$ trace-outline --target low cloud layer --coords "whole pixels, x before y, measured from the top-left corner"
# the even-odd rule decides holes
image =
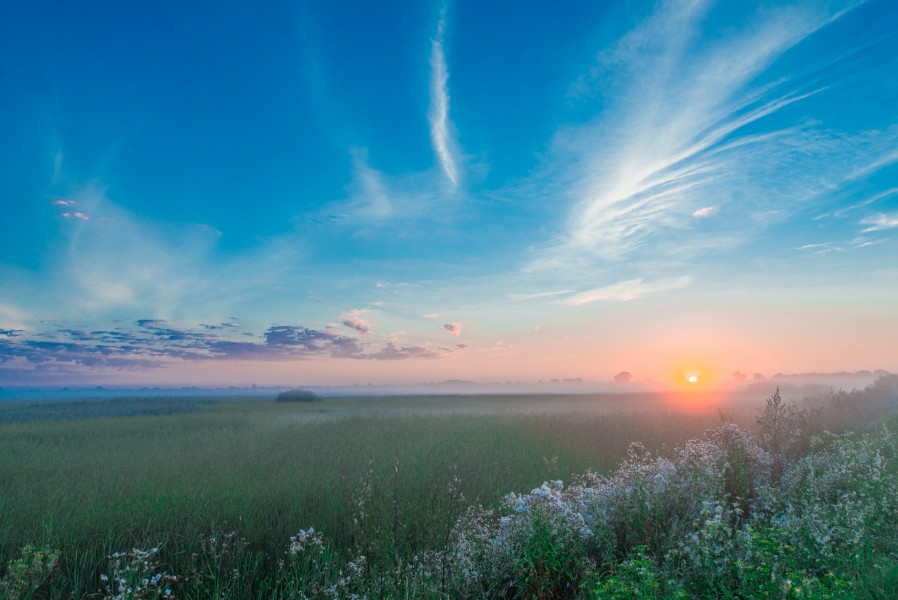
[[[140,319],[131,325],[105,330],[85,330],[61,326],[51,330],[33,333],[10,329],[0,329],[0,370],[25,367],[37,371],[77,370],[81,368],[143,369],[166,366],[181,361],[259,360],[295,360],[318,358],[338,358],[358,360],[378,360],[437,359],[460,349],[431,348],[423,345],[403,345],[394,341],[374,342],[365,337],[341,334],[333,328],[317,329],[296,325],[279,325],[270,327],[260,335],[239,330],[239,325],[232,322],[215,325],[200,324],[195,327],[185,327],[157,319]],[[356,322],[355,330],[366,336],[367,326]]]

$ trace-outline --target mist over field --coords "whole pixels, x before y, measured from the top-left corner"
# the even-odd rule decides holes
[[[632,393],[321,396],[313,392],[247,395],[181,395],[10,400],[0,403],[0,477],[10,484],[0,501],[0,550],[9,558],[0,586],[3,597],[324,597],[541,597],[654,598],[719,596],[755,597],[800,588],[825,597],[876,598],[898,589],[892,548],[898,549],[893,472],[898,464],[894,427],[898,396],[896,375],[882,375],[861,390],[837,390],[819,385],[788,402],[776,391]]]
[[[898,599],[898,592],[898,46],[898,6],[892,0],[630,0],[539,2],[455,0],[215,2],[0,1],[0,439],[0,600],[275,599]]]

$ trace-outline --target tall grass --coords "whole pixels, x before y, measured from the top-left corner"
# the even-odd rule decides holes
[[[699,534],[717,521],[748,515],[766,480],[757,479],[764,463],[744,433],[709,439],[709,461],[695,488],[653,516],[644,512],[647,502],[620,495],[620,524],[596,547],[597,531],[579,504],[567,507],[570,486],[540,486],[545,481],[580,481],[579,489],[604,489],[624,476],[618,467],[648,474],[656,463],[634,456],[629,443],[642,440],[641,457],[682,456],[684,442],[720,425],[720,412],[561,412],[481,414],[352,414],[334,418],[323,411],[281,404],[250,402],[219,404],[192,414],[0,424],[0,563],[10,563],[3,576],[18,572],[51,573],[39,585],[14,592],[0,585],[0,597],[76,597],[132,589],[124,597],[164,597],[166,589],[181,597],[345,597],[368,594],[440,597],[448,595],[544,597],[597,593],[632,584],[660,594],[687,586],[679,577],[691,563],[664,559],[685,535]],[[755,413],[730,407],[726,412],[736,432],[751,428]],[[808,435],[830,427],[820,411],[803,423]],[[578,529],[558,521],[550,506],[561,507]],[[533,493],[508,497],[509,491],[534,489]],[[699,500],[713,498],[722,512]],[[665,529],[671,518],[681,529]]]

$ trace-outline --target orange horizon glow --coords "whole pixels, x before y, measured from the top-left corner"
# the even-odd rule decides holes
[[[695,392],[702,391],[706,391],[711,388],[720,383],[715,374],[715,369],[713,369],[704,362],[690,361],[691,362],[678,364],[672,368],[667,380],[667,384],[675,391]]]
[[[716,376],[717,369],[711,367],[707,362],[695,360],[677,364],[670,371],[662,393],[669,405],[676,410],[708,410],[718,403],[726,396],[725,383]]]

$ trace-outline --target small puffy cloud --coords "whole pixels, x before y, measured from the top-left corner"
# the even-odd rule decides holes
[[[354,329],[362,333],[362,334],[366,334],[370,332],[370,326],[367,322],[356,316],[352,316],[342,321],[343,325],[352,329]]]
[[[342,315],[345,318],[340,322],[347,327],[356,330],[363,334],[368,334],[371,330],[370,326],[360,315],[368,311],[367,310],[355,309],[346,314]]]
[[[434,319],[439,317],[439,314],[437,313],[427,313],[429,314],[425,314],[424,317],[430,319]]]
[[[443,324],[443,328],[448,331],[453,335],[459,336],[463,328],[463,324],[458,322],[449,323]]]
[[[737,371],[732,374],[733,379],[740,382],[744,381],[747,379],[747,375],[741,372],[741,371]]]
[[[79,202],[71,200],[58,199],[51,202],[51,204],[58,206],[71,207],[77,206]]]
[[[880,213],[864,219],[859,222],[863,225],[868,225],[870,226],[862,230],[862,233],[866,233],[891,229],[898,228],[898,212],[889,214]]]
[[[711,215],[717,211],[717,207],[704,207],[694,211],[692,214],[693,217],[698,218],[702,218],[707,217]]]
[[[89,220],[89,216],[79,211],[75,212],[62,212],[62,216],[66,218],[71,218],[83,220]]]

